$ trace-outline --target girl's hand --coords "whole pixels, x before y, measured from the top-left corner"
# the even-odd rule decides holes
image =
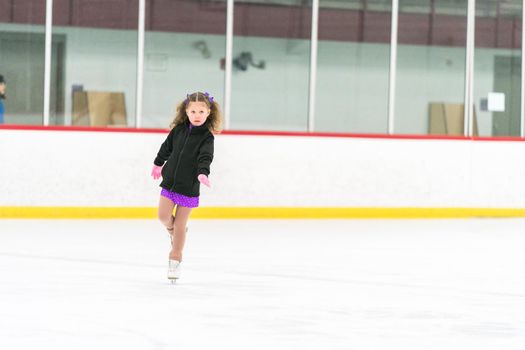
[[[199,174],[201,175],[198,175],[198,179],[200,182],[208,187],[211,187],[211,185],[207,176],[203,174]]]
[[[151,172],[151,176],[156,180],[160,178],[161,177],[161,173],[162,167],[160,166],[154,165]]]

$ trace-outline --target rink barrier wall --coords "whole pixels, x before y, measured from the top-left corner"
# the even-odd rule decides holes
[[[280,208],[276,207],[258,208],[227,208],[211,207],[209,208],[197,208],[192,211],[191,219],[372,219],[424,219],[441,218],[446,219],[503,217],[525,217],[525,209],[465,208],[324,208]],[[0,207],[0,219],[153,219],[157,218],[157,208],[153,207],[112,208],[104,207]]]
[[[522,175],[525,171],[525,144],[521,138],[473,138],[437,136],[341,134],[251,131],[226,131],[216,137],[216,153],[211,176],[212,188],[201,187],[201,207],[193,211],[193,218],[274,218],[278,219],[299,218],[453,218],[478,217],[525,217],[525,188]],[[154,156],[168,131],[164,129],[122,129],[114,128],[5,126],[0,126],[0,218],[155,218],[160,189],[149,173]]]

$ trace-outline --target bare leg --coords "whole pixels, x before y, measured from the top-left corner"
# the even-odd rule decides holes
[[[186,238],[186,227],[192,208],[189,208],[181,206],[177,206],[176,212],[174,220],[174,231],[172,243],[172,249],[169,256],[170,260],[175,260],[182,261],[182,250],[183,250]]]
[[[174,220],[173,211],[175,204],[171,200],[163,196],[160,196],[158,211],[158,217],[160,221],[166,228],[171,236],[173,233]]]

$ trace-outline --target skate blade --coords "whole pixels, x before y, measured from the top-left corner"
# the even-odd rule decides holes
[[[176,284],[176,283],[178,279],[179,278],[169,278],[168,276],[168,280],[169,280],[171,284]]]

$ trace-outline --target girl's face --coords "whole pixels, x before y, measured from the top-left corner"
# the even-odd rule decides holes
[[[190,102],[186,109],[186,113],[192,125],[199,126],[203,125],[206,121],[210,113],[210,109],[208,107],[205,102]]]
[[[0,83],[0,95],[6,94],[5,93],[6,89],[6,84],[4,83]]]

